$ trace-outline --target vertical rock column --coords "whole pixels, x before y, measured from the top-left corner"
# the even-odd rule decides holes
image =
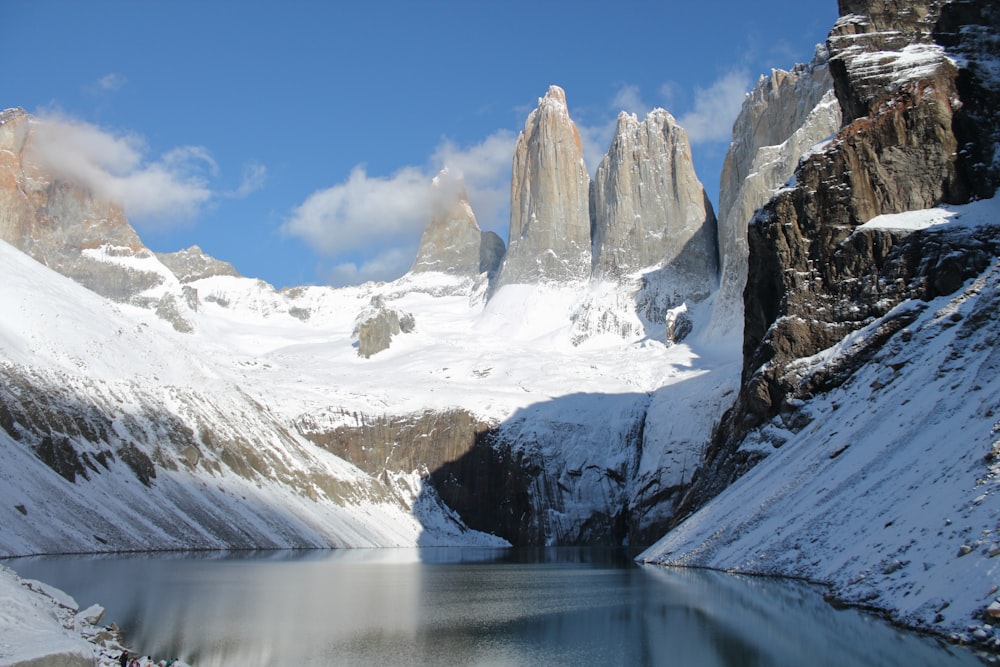
[[[726,156],[720,180],[719,223],[719,245],[722,264],[719,290],[709,327],[709,336],[739,346],[742,341],[743,313],[743,291],[746,283],[748,254],[747,228],[754,214],[792,175],[802,155],[820,141],[836,134],[841,124],[841,111],[833,91],[826,48],[818,47],[814,59],[808,65],[798,65],[789,71],[776,69],[768,76],[762,76],[745,100],[733,128],[733,139]]]
[[[701,300],[714,288],[717,271],[717,257],[715,216],[695,172],[686,133],[666,110],[655,109],[641,122],[633,115],[622,112],[609,150],[596,173],[593,190],[594,227],[593,244],[593,272],[596,277],[619,278],[645,268],[667,269],[679,300]]]
[[[552,85],[527,120],[516,142],[512,174],[509,246],[497,277],[496,287],[508,284],[583,279],[589,277],[591,266],[591,248],[589,194],[590,179],[584,162],[582,144],[576,127],[569,115],[564,90]]]

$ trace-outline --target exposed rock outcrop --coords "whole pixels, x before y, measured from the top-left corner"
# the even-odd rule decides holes
[[[934,40],[940,20],[951,11],[945,2],[871,2],[841,2],[842,15],[828,38],[834,84],[848,124],[824,149],[808,156],[796,170],[794,186],[782,190],[763,207],[748,230],[749,264],[746,290],[743,377],[739,396],[707,454],[705,469],[686,502],[686,508],[697,507],[754,463],[735,449],[748,432],[775,418],[794,425],[800,401],[843,381],[876,350],[907,324],[906,315],[886,319],[870,339],[870,345],[821,381],[803,383],[787,369],[792,362],[825,349],[886,314],[904,300],[946,296],[983,271],[1000,251],[996,228],[985,227],[975,233],[913,232],[858,227],[877,215],[932,207],[943,202],[962,203],[984,186],[975,180],[987,172],[963,167],[969,156],[958,150],[963,142],[956,134],[956,112],[961,108],[967,119],[990,118],[989,111],[977,108],[987,96],[962,98],[957,84],[966,66],[976,58],[993,59],[991,52],[968,48],[958,66]],[[996,11],[976,14],[987,24],[963,26],[962,33],[978,35],[984,44],[996,43]],[[979,128],[979,141],[993,142],[985,152],[996,152],[996,127]]]
[[[483,273],[492,274],[496,271],[506,249],[503,240],[495,233],[481,231],[467,196],[463,180],[459,177],[453,177],[445,170],[433,180],[432,208],[430,218],[424,230],[416,258],[412,267],[411,272],[436,271],[460,276],[475,277]]]
[[[414,330],[415,324],[414,317],[410,314],[395,310],[387,307],[383,298],[377,296],[372,298],[370,306],[358,316],[355,332],[358,342],[358,354],[366,358],[385,350],[389,348],[392,338],[400,333],[408,333]]]
[[[718,256],[714,213],[694,169],[686,133],[666,110],[654,109],[641,123],[635,115],[621,112],[610,148],[597,170],[592,188],[593,230],[593,272],[595,276],[614,279],[643,269],[652,268],[670,273],[678,301],[705,299],[715,286]]]
[[[205,278],[217,276],[226,276],[241,277],[233,265],[204,254],[199,246],[194,245],[186,249],[171,253],[155,253],[156,257],[176,276],[181,283],[188,283]]]
[[[509,246],[497,276],[497,285],[583,279],[589,276],[591,267],[591,231],[589,201],[589,177],[584,161],[580,136],[569,114],[564,90],[552,85],[529,116],[516,142],[512,172]]]
[[[88,252],[99,250],[121,257],[149,258],[153,255],[143,244],[125,217],[121,207],[101,199],[81,186],[56,177],[44,162],[36,157],[32,149],[36,122],[23,109],[15,108],[0,112],[0,238],[21,250],[41,263],[75,280],[101,295],[120,301],[127,301],[141,292],[162,282],[162,276],[120,263],[101,261],[88,256]]]
[[[747,274],[747,228],[754,214],[792,175],[802,155],[817,143],[837,133],[841,125],[841,112],[834,93],[825,46],[818,46],[813,60],[807,65],[798,65],[790,71],[774,69],[769,76],[762,76],[745,100],[733,128],[733,139],[726,156],[720,180],[719,223],[719,250],[722,263],[719,289],[708,330],[712,340],[738,345],[742,342],[743,314],[743,295]]]
[[[640,453],[647,396],[572,395],[523,410],[500,425],[485,422],[464,410],[427,411],[413,415],[304,415],[296,424],[300,433],[323,448],[351,462],[380,480],[418,472],[428,488],[459,515],[467,527],[495,534],[518,546],[588,544],[621,545],[633,530],[628,502]],[[592,422],[595,411],[607,416],[598,426]]]

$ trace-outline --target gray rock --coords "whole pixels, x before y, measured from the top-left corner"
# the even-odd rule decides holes
[[[411,333],[415,327],[415,320],[411,314],[388,308],[380,295],[372,298],[370,306],[359,315],[354,333],[358,341],[358,354],[366,358],[385,350],[389,348],[392,338],[399,333]]]
[[[184,333],[190,333],[194,331],[194,326],[184,315],[182,311],[190,302],[191,292],[184,293],[185,298],[185,302],[180,302],[178,298],[172,293],[167,293],[162,296],[155,307],[155,313],[162,319],[170,323],[177,332]],[[197,294],[195,290],[193,298],[197,299]]]
[[[152,256],[125,217],[121,207],[98,198],[83,186],[60,178],[33,150],[34,131],[31,126],[31,117],[21,109],[8,109],[0,113],[0,238],[52,269],[73,279],[99,294],[118,301],[128,301],[143,291],[162,282],[162,276],[113,263],[105,262],[86,256],[86,251],[101,248],[110,253],[141,258]]]
[[[633,115],[622,112],[609,150],[596,172],[593,187],[593,272],[596,277],[618,278],[642,269],[672,267],[678,278],[687,282],[679,292],[695,300],[704,299],[714,287],[717,271],[717,258],[715,216],[695,172],[686,133],[664,109],[655,109],[641,122]]]
[[[743,315],[743,295],[747,274],[747,228],[754,214],[774,193],[776,189],[789,181],[802,155],[817,143],[837,133],[841,124],[841,111],[835,96],[825,47],[817,47],[814,59],[807,65],[798,65],[790,71],[774,69],[769,76],[762,76],[745,100],[733,128],[733,139],[726,156],[720,178],[719,213],[720,284],[708,329],[710,337],[739,344],[742,339]]]
[[[583,279],[589,276],[591,265],[589,190],[590,179],[584,162],[580,136],[569,114],[563,89],[552,85],[527,120],[516,142],[512,173],[509,245],[496,279],[496,287],[506,284]]]
[[[482,273],[491,274],[496,271],[505,249],[503,241],[494,232],[481,232],[467,196],[463,180],[459,177],[453,177],[445,170],[434,179],[431,216],[423,233],[417,255],[411,270],[416,273],[420,272],[435,271],[456,275],[474,277]]]
[[[171,253],[155,253],[156,257],[176,276],[181,283],[187,283],[212,276],[230,276],[239,277],[240,275],[233,265],[204,254],[199,246],[194,245],[186,249]]]

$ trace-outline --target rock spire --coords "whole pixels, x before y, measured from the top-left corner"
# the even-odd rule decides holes
[[[647,267],[670,268],[675,282],[684,283],[680,300],[705,298],[714,286],[717,272],[716,223],[712,208],[696,175],[686,133],[666,110],[654,109],[641,121],[633,114],[621,112],[610,148],[597,170],[592,191],[593,225],[593,270],[595,277],[619,278]]]
[[[467,196],[464,181],[460,176],[452,176],[446,168],[432,182],[431,215],[423,233],[417,255],[411,270],[415,272],[436,271],[456,275],[473,277],[485,273],[491,274],[496,271],[505,249],[503,240],[495,233],[481,231]]]
[[[496,285],[579,279],[589,277],[591,263],[589,192],[590,180],[584,161],[580,135],[568,112],[565,94],[561,87],[551,86],[527,119],[523,130],[516,141],[512,172],[509,246],[498,274]]]
[[[725,159],[720,179],[719,222],[719,250],[722,263],[719,289],[708,330],[713,340],[737,346],[741,344],[743,321],[743,293],[747,276],[747,228],[754,214],[792,175],[802,155],[819,142],[837,133],[841,124],[841,110],[834,93],[826,48],[819,45],[810,64],[798,65],[789,71],[774,69],[769,76],[761,76],[753,90],[747,95],[733,128],[733,138]]]

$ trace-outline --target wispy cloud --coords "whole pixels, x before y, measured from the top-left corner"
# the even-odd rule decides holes
[[[175,148],[154,159],[148,159],[145,142],[136,134],[116,134],[82,121],[65,116],[50,115],[33,119],[29,156],[53,172],[56,176],[78,183],[98,195],[121,205],[129,217],[139,221],[166,224],[188,221],[194,217],[213,195],[208,179],[217,173],[218,167],[204,147],[186,146]]]
[[[415,248],[403,247],[391,247],[382,250],[360,263],[352,262],[342,262],[325,271],[326,283],[335,286],[355,285],[370,281],[383,281],[403,275],[411,266],[415,255]]]
[[[646,103],[642,98],[639,86],[634,84],[622,84],[616,92],[612,99],[610,107],[616,113],[622,110],[635,114],[641,118],[647,114],[653,107]]]
[[[431,180],[445,166],[452,176],[463,178],[467,194],[481,228],[506,235],[508,220],[510,175],[514,134],[501,130],[472,146],[462,147],[445,138],[425,165],[405,167],[386,177],[369,175],[364,165],[355,166],[345,181],[313,193],[295,209],[283,225],[284,231],[303,240],[320,255],[337,260],[360,252],[372,257],[360,263],[353,261],[340,262],[327,274],[332,284],[348,284],[361,280],[391,280],[408,270],[415,256],[420,237],[430,215],[433,194]]]
[[[244,166],[240,185],[234,191],[227,193],[227,196],[236,199],[241,199],[246,197],[262,188],[266,180],[267,174],[267,168],[262,164],[254,162],[249,163]]]
[[[188,222],[197,217],[210,202],[220,196],[245,196],[261,186],[266,171],[262,165],[250,165],[245,172],[242,184],[233,192],[226,195],[214,189],[213,183],[219,174],[219,166],[206,148],[199,146],[183,146],[171,149],[158,156],[152,156],[143,138],[135,133],[114,132],[60,113],[48,113],[33,118],[28,157],[57,177],[79,184],[100,197],[121,205],[131,221],[139,226],[167,227]]]
[[[680,116],[677,121],[687,132],[689,138],[693,144],[712,142],[728,142],[731,137],[732,126],[740,110],[747,91],[751,88],[752,82],[748,70],[741,69],[728,72],[719,78],[706,88],[695,88],[693,108]]]
[[[92,83],[86,86],[86,90],[92,93],[109,93],[118,91],[127,83],[127,79],[123,74],[116,72],[111,72],[102,76]]]
[[[431,159],[431,169],[436,172],[445,167],[454,175],[464,180],[468,197],[481,229],[495,232],[506,238],[509,222],[510,182],[513,153],[516,137],[515,133],[501,129],[475,145],[462,147],[446,139],[438,146]]]

